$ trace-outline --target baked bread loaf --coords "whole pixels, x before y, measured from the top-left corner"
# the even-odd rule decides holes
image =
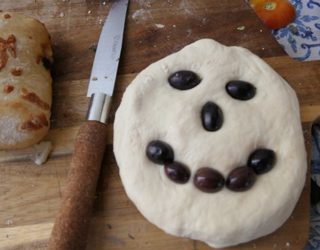
[[[50,72],[50,67],[53,61],[50,37],[44,25],[39,21],[33,18],[14,13],[2,12],[0,15],[0,149],[14,149],[26,147],[38,142],[46,135],[50,125],[50,113],[52,98],[52,80]]]

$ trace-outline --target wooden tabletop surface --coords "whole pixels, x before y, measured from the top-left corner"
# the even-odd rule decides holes
[[[243,46],[260,56],[285,78],[296,91],[301,105],[301,113],[307,149],[310,145],[310,123],[320,115],[320,62],[297,62],[288,57],[244,0],[163,0],[131,0],[129,7],[122,54],[117,84],[108,127],[108,144],[97,191],[92,222],[90,228],[88,249],[137,249],[168,250],[173,249],[200,250],[211,249],[205,244],[200,242],[168,235],[148,222],[137,210],[125,194],[112,151],[112,136],[114,115],[126,87],[135,76],[139,72],[151,63],[201,38],[212,38],[224,44]],[[0,0],[0,10],[18,12],[38,18],[45,23],[52,37],[55,61],[53,90],[52,127],[46,139],[53,142],[54,148],[51,156],[46,164],[40,167],[28,159],[0,164],[0,249],[46,249],[46,244],[61,200],[73,148],[74,139],[79,127],[85,119],[88,103],[86,96],[87,86],[97,42],[103,21],[113,1],[83,0]],[[309,199],[309,181],[308,181],[296,209],[286,224],[273,234],[232,249],[302,249],[308,237]],[[15,152],[4,152],[9,156]],[[243,30],[236,29],[241,26],[245,26]]]

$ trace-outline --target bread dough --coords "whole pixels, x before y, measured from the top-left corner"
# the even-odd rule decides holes
[[[121,179],[127,194],[139,210],[149,221],[170,234],[203,241],[213,247],[224,247],[246,242],[271,233],[281,226],[291,214],[298,200],[305,182],[306,170],[306,154],[300,119],[298,100],[294,91],[278,74],[259,58],[244,48],[225,46],[213,40],[203,39],[185,47],[182,50],[152,64],[140,73],[129,86],[125,92],[120,106],[116,113],[114,128],[114,151],[120,171]],[[218,171],[226,178],[235,167],[246,165],[248,157],[254,150],[261,147],[272,149],[276,154],[276,162],[272,170],[267,173],[258,176],[252,188],[244,192],[234,192],[225,187],[215,193],[203,192],[195,187],[193,179],[198,168],[211,167]],[[191,176],[186,184],[178,184],[167,178],[163,166],[155,164],[146,157],[146,147],[151,140],[161,140],[171,145],[174,152],[174,159],[188,166]],[[208,100],[217,103],[223,112],[223,125],[218,131],[210,132],[203,128],[200,115],[201,109]],[[181,91],[172,87],[168,82],[169,75],[180,70],[191,70],[200,76],[202,82],[193,88]],[[241,80],[251,82],[257,90],[255,96],[246,102],[232,98],[226,91],[226,83],[231,80]]]

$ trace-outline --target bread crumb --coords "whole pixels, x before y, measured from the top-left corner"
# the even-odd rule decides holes
[[[13,220],[11,219],[7,219],[6,221],[6,225],[12,225],[13,224]]]
[[[52,142],[50,141],[43,141],[38,144],[34,145],[34,147],[35,153],[33,157],[34,157],[34,161],[37,165],[41,165],[47,161],[49,155],[52,150]]]
[[[145,20],[146,19],[147,11],[143,9],[140,9],[136,11],[132,14],[132,19],[136,21],[139,19]]]
[[[244,25],[240,25],[242,26],[238,26],[236,29],[239,31],[241,31],[245,30],[246,27]]]
[[[165,27],[165,25],[161,24],[155,24],[156,27],[161,29]]]

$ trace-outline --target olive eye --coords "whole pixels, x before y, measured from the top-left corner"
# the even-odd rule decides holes
[[[234,81],[229,81],[226,85],[226,90],[229,95],[233,98],[239,100],[245,101],[251,99],[255,96],[256,92],[256,88],[250,83],[245,81],[237,80],[232,80]]]
[[[176,89],[183,90],[188,90],[198,85],[201,81],[200,77],[195,73],[192,71],[184,70],[180,70],[182,71],[178,71],[169,76],[168,81],[171,86]]]

